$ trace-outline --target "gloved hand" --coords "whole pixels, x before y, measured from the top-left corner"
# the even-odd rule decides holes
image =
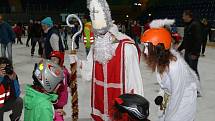
[[[69,60],[70,64],[72,64],[78,62],[78,58],[76,54],[69,54]]]
[[[62,109],[56,109],[55,111],[60,115],[61,115],[65,116],[66,114],[64,110]]]
[[[157,96],[154,101],[156,105],[161,105],[163,101],[163,97],[161,96]]]

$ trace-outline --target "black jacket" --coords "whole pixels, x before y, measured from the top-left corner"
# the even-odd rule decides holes
[[[37,38],[41,38],[42,36],[43,31],[42,28],[41,24],[35,23],[32,25],[31,32],[31,36]]]
[[[184,35],[182,44],[179,46],[178,50],[180,51],[184,49],[185,49],[185,52],[188,53],[195,55],[199,55],[201,51],[201,44],[203,37],[203,28],[200,22],[198,21],[192,20],[192,21],[186,24],[184,28]]]
[[[203,28],[203,42],[207,41],[207,38],[210,31],[210,27],[211,26],[207,25],[202,24]]]
[[[44,45],[45,53],[45,57],[46,59],[50,59],[50,55],[53,50],[52,45],[51,47],[50,39],[53,33],[54,34],[55,34],[59,36],[59,43],[58,41],[59,45],[59,51],[64,52],[64,49],[63,44],[61,39],[60,34],[58,30],[59,29],[57,29],[54,27],[53,27],[47,31],[49,32],[44,34],[45,40]]]

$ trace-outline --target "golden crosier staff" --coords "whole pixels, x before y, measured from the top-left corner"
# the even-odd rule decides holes
[[[77,59],[74,59],[74,60],[70,62],[71,78],[71,82],[69,86],[71,90],[71,94],[72,98],[71,102],[72,106],[71,109],[72,107],[72,121],[77,121],[78,119],[79,112],[78,103],[78,98],[77,81]],[[74,42],[76,37],[80,34],[81,34],[83,27],[83,25],[80,19],[77,15],[73,14],[71,14],[67,17],[66,21],[68,26],[70,27],[74,27],[74,25],[72,25],[68,22],[73,19],[70,18],[74,18],[77,19],[80,25],[80,30],[73,35],[72,38],[72,49],[70,54],[72,54],[70,55],[74,57],[74,58],[78,56],[76,54],[76,50],[74,50]]]

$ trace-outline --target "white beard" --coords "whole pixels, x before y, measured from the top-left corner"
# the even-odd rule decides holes
[[[103,36],[105,37],[96,37],[95,40],[94,54],[94,58],[96,62],[97,60],[100,64],[104,64],[104,65],[108,63],[108,61],[112,59],[113,56],[115,56],[115,51],[116,47],[115,49],[113,42],[112,44],[113,40],[113,39],[110,33],[107,33]]]

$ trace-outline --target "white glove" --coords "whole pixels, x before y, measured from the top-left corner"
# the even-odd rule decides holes
[[[69,60],[70,64],[72,64],[78,62],[78,58],[77,55],[73,54],[69,54]]]

